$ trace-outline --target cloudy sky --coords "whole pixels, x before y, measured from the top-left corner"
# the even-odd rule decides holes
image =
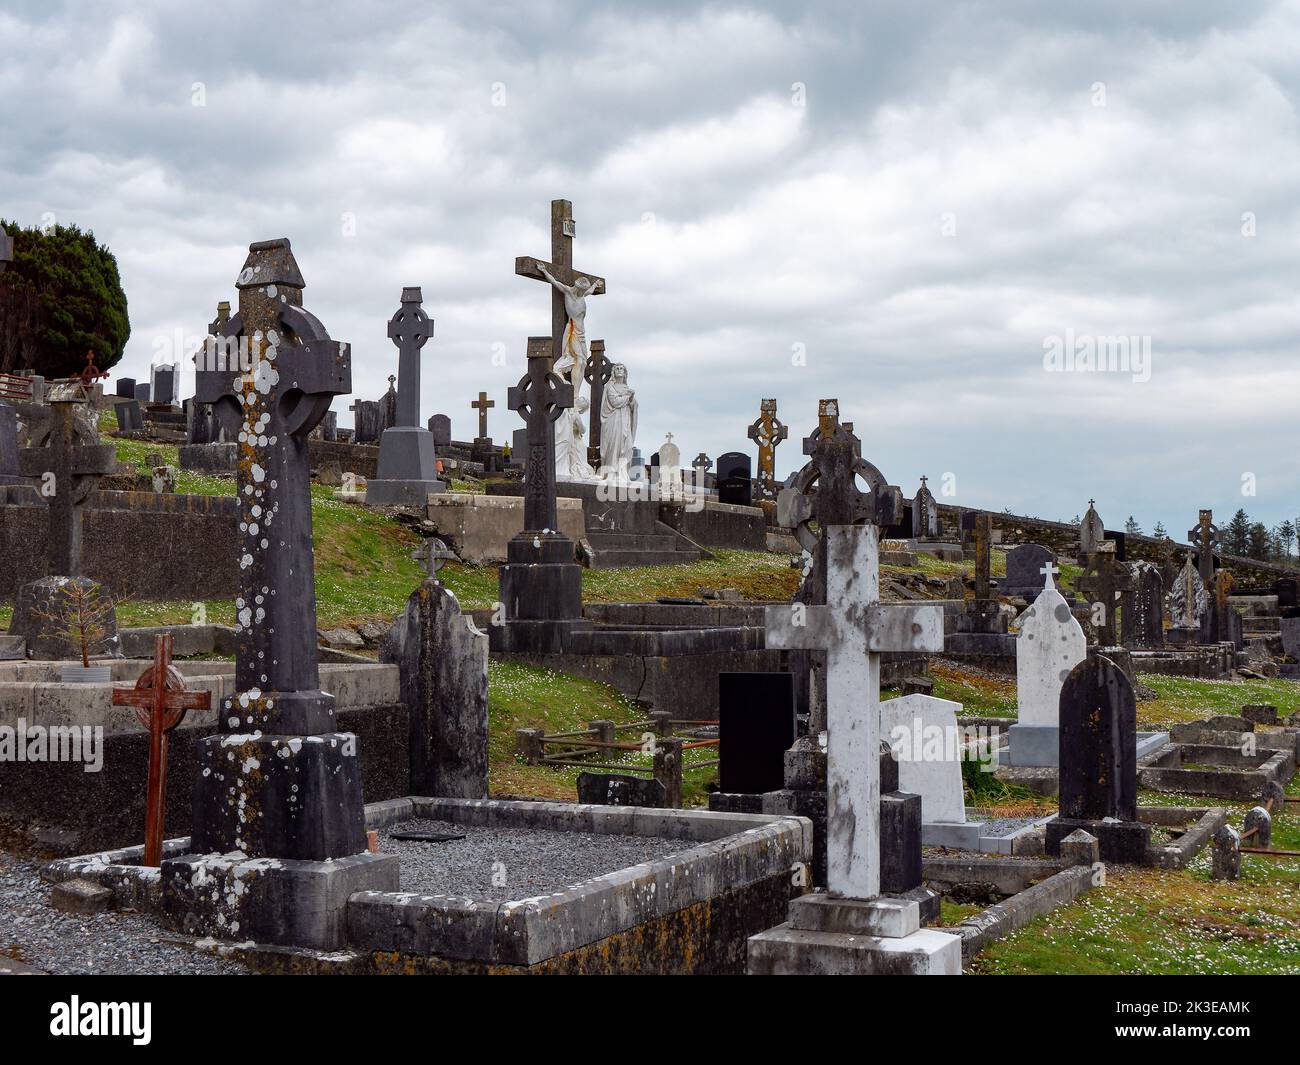
[[[201,334],[219,299],[229,299],[249,241],[289,236],[307,282],[305,305],[354,350],[354,391],[376,399],[397,362],[384,328],[404,285],[421,284],[437,335],[425,349],[422,412],[449,412],[458,439],[474,434],[469,402],[481,387],[497,398],[490,428],[499,440],[519,423],[505,408],[505,388],[522,374],[526,337],[550,329],[544,286],[512,274],[515,255],[548,255],[549,200],[574,201],[576,265],[608,278],[608,293],[591,301],[587,332],[628,368],[642,408],[639,444],[648,456],[671,430],[686,455],[744,449],[761,397],[775,397],[792,438],[778,450],[778,474],[796,469],[820,397],[838,397],[872,461],[909,495],[923,472],[956,503],[1070,519],[1094,496],[1109,527],[1129,516],[1180,535],[1208,505],[1224,520],[1238,506],[1271,523],[1300,515],[1300,469],[1294,448],[1300,272],[1299,6],[1259,2],[875,3],[597,5],[546,3],[297,4],[68,4],[9,2],[0,16],[0,215],[31,226],[54,220],[92,229],[118,256],[134,329],[119,373],[145,378],[151,358]],[[1048,368],[1045,359],[1102,337],[1129,337],[1141,360],[1104,372]]]

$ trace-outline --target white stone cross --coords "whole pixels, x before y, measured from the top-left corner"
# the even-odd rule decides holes
[[[870,525],[827,527],[827,606],[795,604],[766,607],[766,647],[827,651],[827,808],[828,895],[869,900],[880,894],[879,825],[880,779],[880,653],[885,651],[940,652],[943,647],[943,618],[941,606],[880,603],[878,575],[878,529]]]
[[[1040,573],[1045,576],[1045,588],[1054,589],[1055,587],[1053,579],[1060,572],[1058,567],[1050,561],[1040,568]]]

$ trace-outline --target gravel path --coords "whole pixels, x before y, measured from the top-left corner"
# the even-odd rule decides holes
[[[594,877],[693,848],[692,841],[650,837],[558,832],[532,829],[489,829],[428,820],[411,820],[380,831],[380,852],[401,856],[400,889],[425,894],[443,894],[492,901],[507,901],[552,893]],[[392,840],[390,832],[420,831],[465,833],[466,839],[442,843],[424,843]]]
[[[7,956],[43,972],[66,975],[99,974],[152,974],[175,975],[200,974],[244,974],[249,970],[237,963],[194,952],[181,945],[164,941],[167,933],[150,919],[134,913],[113,912],[93,915],[70,915],[49,906],[50,885],[39,880],[39,864],[0,850],[0,968]]]

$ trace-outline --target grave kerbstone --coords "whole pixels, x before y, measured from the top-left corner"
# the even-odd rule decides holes
[[[1133,687],[1125,673],[1107,657],[1097,654],[1073,668],[1063,686],[1060,701],[1060,814],[1046,825],[1045,844],[1048,855],[1059,855],[1061,840],[1077,829],[1084,829],[1098,839],[1103,861],[1143,864],[1150,836],[1150,826],[1137,820],[1136,713]]]
[[[667,801],[667,790],[661,781],[648,777],[582,771],[576,779],[578,803],[653,808],[664,808]]]

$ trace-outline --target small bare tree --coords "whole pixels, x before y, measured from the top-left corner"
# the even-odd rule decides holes
[[[114,597],[105,591],[102,585],[89,580],[71,579],[62,585],[60,599],[51,601],[51,609],[35,608],[33,613],[48,625],[46,632],[51,636],[67,641],[80,651],[83,667],[89,669],[91,652],[99,650],[114,632],[107,622],[127,596]]]

